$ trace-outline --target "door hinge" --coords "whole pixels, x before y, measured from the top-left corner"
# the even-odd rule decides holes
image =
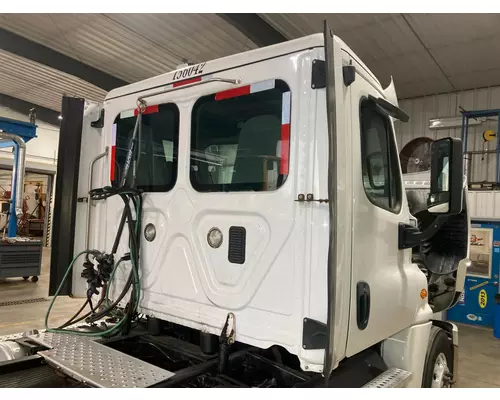
[[[299,193],[297,200],[294,201],[301,202],[311,202],[328,203],[329,201],[329,199],[315,199],[313,194],[311,193],[307,193],[309,194],[305,195],[301,193],[300,195]]]
[[[86,197],[79,197],[78,199],[77,197],[77,202],[82,203],[86,203],[88,202],[88,198]]]
[[[326,69],[324,60],[316,59],[312,61],[312,66],[311,89],[320,89],[326,87]]]
[[[100,116],[98,120],[91,122],[91,127],[96,128],[103,128],[104,124],[104,116],[105,112],[104,109],[101,109],[100,114]]]

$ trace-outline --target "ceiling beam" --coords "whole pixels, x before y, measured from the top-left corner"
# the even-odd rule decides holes
[[[50,109],[37,105],[28,102],[5,94],[0,93],[0,106],[6,107],[24,115],[28,118],[31,109],[35,108],[37,121],[42,121],[49,124],[56,126],[60,126],[60,121],[58,118],[60,113],[54,110]]]
[[[38,43],[32,41],[21,36],[1,28],[0,29],[0,49],[39,63],[77,77],[107,91],[123,86],[129,83],[77,60]]]
[[[284,42],[288,40],[284,35],[273,27],[258,15],[253,13],[244,14],[232,13],[228,14],[216,14],[241,32],[258,46],[263,47]]]

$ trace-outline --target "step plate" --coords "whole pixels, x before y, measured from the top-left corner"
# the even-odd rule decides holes
[[[71,334],[64,334],[48,332],[40,332],[40,333],[28,336],[29,339],[35,342],[47,347],[51,349],[61,347],[67,346],[71,346],[78,342],[86,340],[87,341],[93,341],[100,338],[98,337],[79,336]]]
[[[15,334],[0,336],[0,342],[5,341],[10,341],[20,339],[26,336],[25,335],[24,333],[17,333],[19,334]]]
[[[147,387],[172,377],[174,373],[157,367],[99,343],[91,338],[71,334],[44,333],[30,336],[30,338],[52,349],[38,352],[48,363],[77,380],[96,387],[107,388],[131,388],[135,387],[142,388]]]
[[[404,387],[411,377],[411,372],[397,368],[390,368],[362,387],[365,388],[400,388]]]

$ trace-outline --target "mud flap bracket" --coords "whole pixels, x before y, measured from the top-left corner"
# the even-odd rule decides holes
[[[325,349],[327,342],[327,327],[324,323],[308,318],[304,318],[303,323],[303,332],[302,347],[306,350],[310,350]]]

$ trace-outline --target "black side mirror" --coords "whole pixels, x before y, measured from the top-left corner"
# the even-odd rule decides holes
[[[458,214],[462,211],[463,193],[463,160],[462,143],[460,139],[450,138],[441,139],[433,142],[431,150],[431,183],[430,192],[428,198],[428,211],[433,214],[450,215]]]

